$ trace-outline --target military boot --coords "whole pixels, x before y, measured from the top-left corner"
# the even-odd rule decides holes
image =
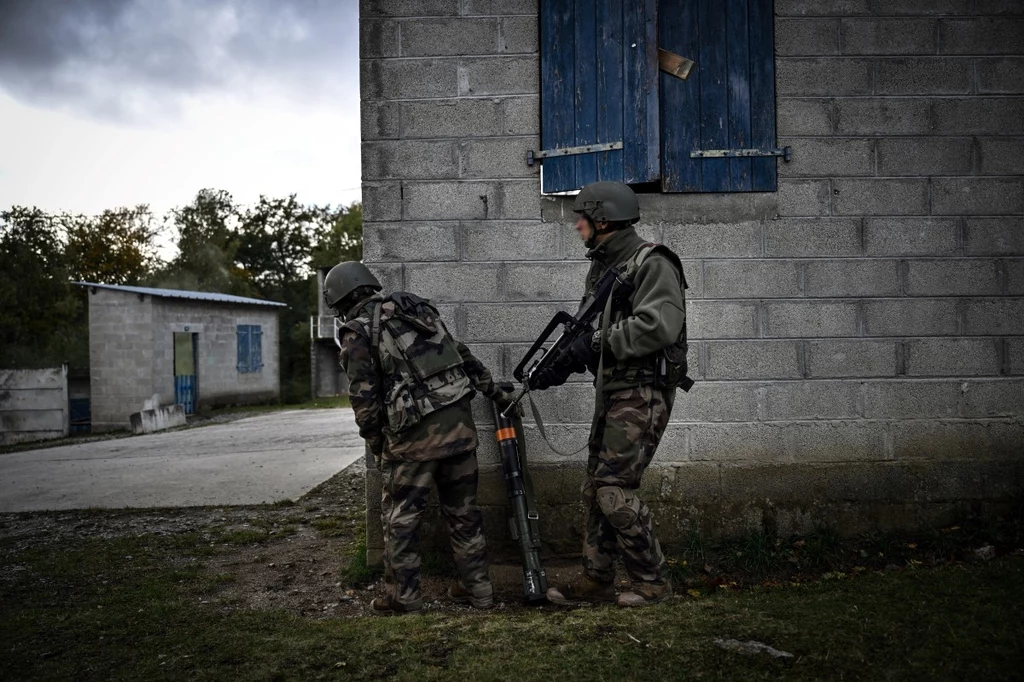
[[[377,597],[372,600],[370,605],[374,612],[380,615],[402,615],[418,613],[422,611],[422,600],[417,598],[414,602],[405,603],[399,602],[389,595],[381,597]]]
[[[477,587],[472,590],[466,589],[460,581],[454,586],[448,588],[448,596],[457,603],[468,604],[477,609],[489,609],[493,607],[493,587],[489,584]]]
[[[597,581],[584,574],[568,584],[549,588],[546,593],[547,599],[552,603],[560,605],[574,605],[584,602],[612,602],[616,600],[616,595],[613,582],[606,583]]]
[[[665,601],[671,598],[673,594],[671,583],[667,581],[662,585],[651,583],[641,583],[635,584],[631,590],[620,594],[616,601],[617,605],[621,607],[629,607],[649,605]]]

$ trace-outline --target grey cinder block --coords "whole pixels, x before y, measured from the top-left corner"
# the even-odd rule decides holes
[[[465,341],[482,342],[534,342],[556,311],[565,309],[570,306],[553,303],[530,303],[526,304],[506,303],[497,304],[481,303],[472,303],[463,305],[465,320]]]
[[[705,371],[708,380],[729,379],[780,379],[802,377],[800,343],[793,341],[759,341],[706,341],[707,365]]]
[[[893,455],[898,459],[952,459],[975,460],[1020,455],[1020,443],[1024,440],[1024,426],[1021,422],[995,421],[972,422],[910,420],[892,423]],[[959,492],[949,495],[959,497]]]
[[[961,417],[973,418],[1014,417],[1020,414],[1021,406],[1024,402],[1024,381],[1017,379],[998,379],[987,381],[983,380],[962,382]]]
[[[816,96],[865,95],[870,94],[871,86],[870,62],[864,59],[831,57],[833,58],[780,58],[776,60],[776,73],[777,93],[782,96]]]
[[[710,424],[697,424],[689,427],[691,460],[751,461],[796,463],[831,462],[858,460],[878,460],[887,458],[884,430],[876,424],[845,421],[830,421],[814,423]]]
[[[589,268],[589,262],[575,262],[571,263],[506,263],[503,268],[503,288],[505,300],[516,301],[568,301],[581,299],[584,293],[586,275]]]
[[[1024,178],[1017,177],[936,178],[932,180],[932,212],[936,214],[957,215],[995,215],[1018,214],[1024,212]]]
[[[897,372],[897,354],[896,343],[892,341],[860,340],[816,340],[807,343],[807,357],[808,375],[813,378],[870,377],[888,377],[895,376]]]
[[[359,51],[361,59],[389,57],[396,57],[400,55],[399,44],[399,22],[389,19],[365,17],[359,23]]]
[[[401,56],[408,57],[465,55],[485,55],[497,53],[499,49],[498,32],[498,20],[493,18],[445,18],[443,19],[413,19],[403,21],[401,27]]]
[[[462,176],[469,178],[508,178],[533,176],[539,173],[537,164],[532,167],[526,163],[527,151],[540,149],[539,139],[531,136],[524,137],[508,137],[468,140],[460,144],[459,149]]]
[[[820,297],[875,296],[895,295],[899,292],[897,260],[845,260],[815,260],[807,262],[805,272],[804,292],[807,296]]]
[[[835,125],[835,134],[846,135],[902,135],[929,134],[932,129],[931,116],[932,104],[930,100],[918,98],[858,98],[856,99],[840,99],[836,102]]]
[[[779,216],[788,217],[817,216],[827,215],[830,210],[830,189],[828,180],[803,180],[787,178],[780,178],[777,195]]]
[[[697,382],[689,393],[677,392],[671,418],[673,422],[701,422],[712,421],[745,422],[756,421],[758,416],[758,400],[759,388],[757,382],[719,382]]]
[[[461,14],[469,16],[476,15],[529,15],[536,18],[538,6],[538,0],[462,0]]]
[[[958,381],[903,380],[899,381],[867,382],[864,386],[864,417],[871,419],[898,419],[955,417],[958,413],[958,407],[960,396],[960,385]]]
[[[369,262],[390,261],[458,261],[457,222],[422,222],[420,223],[367,223],[364,229],[364,258]]]
[[[360,17],[377,16],[455,16],[458,12],[460,0],[360,0]]]
[[[454,263],[434,264],[405,264],[406,287],[420,295],[440,302],[493,301],[499,300],[499,288],[498,283],[499,265],[487,263]]]
[[[372,60],[360,62],[360,78],[362,95],[364,100],[443,97],[452,97],[459,94],[458,81],[458,63],[456,59],[428,59],[420,61],[400,60]]]
[[[997,343],[995,339],[934,338],[905,341],[907,376],[943,376],[950,377],[996,375],[1000,373]]]
[[[501,134],[501,101],[497,99],[475,98],[473,99],[449,99],[400,102],[393,105],[401,108],[401,137],[406,138],[433,138],[452,137],[461,138]]]
[[[757,302],[688,301],[687,306],[687,332],[689,337],[696,339],[753,338],[759,337],[757,308]]]
[[[722,257],[750,257],[759,256],[761,252],[759,222],[744,222],[737,224],[701,224],[683,223],[666,226],[663,236],[664,243],[682,257],[699,257],[716,255]]]
[[[964,303],[965,333],[973,335],[1024,335],[1024,298],[1005,298],[969,300]]]
[[[822,256],[850,256],[859,255],[861,251],[860,218],[793,218],[768,221],[764,226],[766,256],[785,257]]]
[[[458,95],[471,96],[513,94],[534,94],[539,92],[539,58],[534,56],[528,57],[514,57],[510,56],[460,60],[458,74]]]
[[[934,133],[946,135],[968,134],[993,135],[1017,135],[1024,134],[1024,98],[1010,97],[975,97],[968,98],[943,98],[934,100]]]
[[[1016,217],[970,217],[966,219],[965,240],[965,252],[969,255],[1017,255],[1024,254],[1024,218]]]
[[[529,96],[509,97],[501,99],[501,109],[503,114],[502,133],[509,135],[538,135],[540,131],[539,96],[533,95]]]
[[[801,292],[800,283],[800,265],[797,261],[781,260],[715,260],[705,262],[704,273],[704,293],[707,298],[762,298],[799,296]]]
[[[852,419],[860,416],[859,397],[861,383],[854,381],[815,380],[817,381],[794,381],[774,382],[764,386],[765,398],[765,419],[771,421],[784,421],[798,419]]]
[[[839,39],[838,20],[831,18],[777,18],[775,22],[775,38],[776,54],[780,56],[823,55],[839,55]]]
[[[470,261],[492,261],[556,260],[560,257],[558,228],[554,225],[542,223],[538,221],[463,221],[460,226],[462,232],[463,258]]]
[[[969,138],[892,138],[878,140],[878,152],[879,174],[888,176],[913,175],[959,175],[971,173],[973,166],[973,140]]]
[[[459,177],[460,169],[457,143],[453,140],[433,141],[407,140],[393,140],[376,142],[364,141],[362,145],[362,173],[364,180],[409,179],[435,179]]]
[[[833,102],[827,99],[817,98],[802,98],[787,97],[778,99],[777,108],[777,127],[779,136],[810,135],[828,135],[832,133],[833,121]]]
[[[504,180],[498,186],[500,201],[498,212],[494,217],[506,219],[523,219],[532,220],[540,217],[540,188],[539,177],[522,180]]]
[[[766,321],[765,337],[785,338],[832,337],[858,336],[858,303],[849,301],[772,301],[763,304]]]
[[[834,16],[865,15],[870,13],[870,0],[776,0],[775,5],[776,16]]]
[[[1024,174],[1024,137],[1004,137],[1002,138],[980,138],[978,142],[980,147],[980,172],[984,175],[1017,175]]]
[[[977,60],[978,92],[988,94],[1024,94],[1024,57],[998,57]]]
[[[910,18],[853,18],[841,20],[841,29],[843,53],[849,55],[888,55],[911,54],[934,54],[936,50],[936,23],[935,19]]]
[[[960,224],[958,218],[912,217],[898,218],[866,218],[864,222],[864,235],[865,253],[874,256],[916,255],[938,255],[945,256],[954,255],[958,252]]]
[[[363,140],[393,139],[399,137],[399,104],[392,102],[363,102],[361,106],[361,132]]]
[[[500,19],[499,36],[499,49],[501,53],[512,54],[526,53],[530,54],[537,53],[539,36],[537,15],[535,10],[531,16],[519,16]]]
[[[404,184],[404,215],[407,220],[438,220],[485,219],[494,216],[498,194],[492,183],[482,182],[412,182]]]
[[[923,215],[928,213],[928,182],[924,179],[855,179],[844,178],[834,180],[833,212],[838,215]]]
[[[944,259],[942,260],[909,260],[906,265],[905,286],[907,294],[913,296],[926,296],[949,295],[957,296],[974,295],[996,295],[1000,293],[999,278],[995,261],[987,259]]]
[[[402,191],[400,182],[363,182],[362,188],[363,220],[367,222],[402,220]]]
[[[865,323],[865,335],[879,337],[902,336],[930,336],[953,335],[958,331],[957,301],[948,298],[930,299],[909,299],[892,298],[884,299],[865,300],[862,304]]]
[[[792,162],[780,164],[778,170],[780,176],[806,177],[811,176],[861,176],[874,174],[874,142],[868,139],[850,138],[833,138],[829,139],[817,138],[780,138],[779,142],[780,146],[790,146],[794,149]]]
[[[939,50],[942,54],[1024,54],[1024,19],[1013,17],[971,17],[941,19],[939,29],[940,33]]]
[[[903,58],[881,59],[875,62],[874,81],[875,93],[882,95],[940,95],[971,94],[974,82],[974,61],[966,58],[921,57]]]

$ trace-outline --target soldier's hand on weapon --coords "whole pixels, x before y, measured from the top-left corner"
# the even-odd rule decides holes
[[[514,399],[514,393],[506,390],[502,390],[492,398],[500,413],[505,413],[508,408],[513,405]],[[516,405],[516,410],[519,416],[523,416],[522,405]]]
[[[586,333],[576,337],[566,349],[567,361],[570,364],[572,373],[582,373],[588,370],[595,371],[598,364],[598,352],[593,349],[592,334]]]

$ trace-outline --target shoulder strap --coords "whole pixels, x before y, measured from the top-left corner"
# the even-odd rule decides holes
[[[381,326],[381,318],[383,303],[379,301],[374,308],[370,330],[371,353],[375,364],[377,368],[378,374],[382,374],[379,356],[379,350]]]
[[[625,275],[630,278],[634,277],[636,273],[649,255],[656,251],[664,255],[678,268],[680,274],[683,290],[688,289],[688,286],[680,259],[673,251],[663,244],[648,242],[639,246],[627,264]]]

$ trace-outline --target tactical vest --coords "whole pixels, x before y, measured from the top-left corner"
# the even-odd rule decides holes
[[[463,368],[463,360],[456,343],[440,318],[438,311],[426,300],[412,294],[398,292],[381,301],[371,304],[369,332],[371,351],[383,379],[382,400],[389,432],[399,434],[416,425],[426,416],[475,393],[471,381]]]
[[[680,270],[681,294],[684,305],[682,329],[676,342],[664,349],[647,357],[618,360],[611,366],[605,366],[604,386],[613,386],[617,384],[644,385],[652,384],[666,388],[681,387],[688,391],[693,382],[688,377],[687,353],[688,349],[685,313],[685,291],[688,287],[681,263],[675,253],[662,244],[648,242],[640,245],[624,265],[623,274],[632,283],[642,264],[652,253],[657,252],[667,257]],[[632,295],[613,297],[611,317],[607,326],[613,325],[633,314]]]

